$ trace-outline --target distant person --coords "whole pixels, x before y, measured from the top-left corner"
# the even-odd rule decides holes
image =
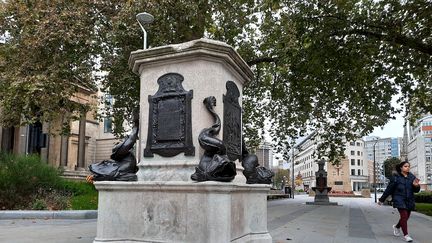
[[[292,191],[290,186],[286,186],[288,187],[285,187],[285,194],[289,195],[289,199],[290,198],[292,197],[291,193],[292,195]]]
[[[410,163],[406,161],[396,164],[396,169],[397,173],[392,177],[389,184],[385,190],[382,196],[379,200],[378,204],[381,205],[389,195],[392,195],[393,207],[398,209],[400,216],[399,222],[395,225],[393,225],[394,236],[400,236],[402,231],[404,236],[404,240],[408,242],[412,242],[413,240],[408,234],[408,228],[407,223],[409,216],[410,218],[411,211],[415,209],[414,192],[419,192],[420,190],[419,180],[410,172]]]

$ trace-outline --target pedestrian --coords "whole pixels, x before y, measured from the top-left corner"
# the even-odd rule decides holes
[[[395,225],[393,225],[393,231],[395,236],[401,236],[401,228],[404,237],[404,241],[411,242],[414,240],[408,235],[408,229],[407,222],[411,212],[415,208],[414,193],[420,191],[419,179],[414,176],[410,171],[410,164],[407,160],[396,165],[396,169],[397,173],[391,178],[390,182],[379,201],[378,204],[381,205],[389,195],[393,195],[392,196],[393,207],[398,209],[400,216],[399,222]]]

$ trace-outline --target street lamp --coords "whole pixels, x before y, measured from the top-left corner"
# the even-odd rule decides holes
[[[374,189],[375,203],[377,203],[377,196],[376,179],[376,164],[375,151],[375,147],[378,141],[379,140],[376,140],[373,146],[373,173],[374,179],[373,177],[374,185]]]
[[[292,164],[292,176],[291,183],[292,181],[291,186],[291,193],[293,200],[294,198],[295,187],[294,174],[294,164],[295,162],[294,155],[295,157],[294,153],[295,147],[293,144],[292,149],[292,160],[291,158]]]
[[[147,33],[143,26],[143,25],[151,23],[154,21],[154,17],[150,14],[145,12],[143,12],[136,15],[136,18],[143,32],[143,49],[146,49],[147,47]]]

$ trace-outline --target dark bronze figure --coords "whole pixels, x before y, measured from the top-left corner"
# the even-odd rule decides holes
[[[244,141],[242,141],[242,165],[244,169],[243,173],[247,180],[246,184],[271,184],[272,182],[272,177],[276,174],[270,170],[264,167],[260,166],[259,167],[258,158],[255,154],[249,154]]]
[[[200,146],[204,149],[204,154],[201,159],[195,173],[191,177],[192,180],[199,181],[219,181],[228,182],[233,180],[236,174],[236,164],[229,160],[228,156],[226,154],[226,148],[223,141],[215,137],[220,132],[221,126],[221,121],[219,117],[215,112],[213,108],[216,104],[216,98],[212,96],[205,98],[203,102],[208,110],[215,120],[215,124],[210,127],[202,130],[198,138]]]
[[[241,107],[239,103],[240,92],[236,84],[232,81],[227,81],[226,86],[227,91],[225,95],[223,95],[224,110],[223,129],[223,139],[225,146],[226,144],[228,158],[233,161],[237,160],[241,160],[242,156],[241,148],[242,144],[242,126],[241,115],[242,111]]]
[[[130,134],[126,136],[125,140],[118,144],[113,147],[111,156],[111,160],[107,160],[89,165],[89,169],[93,175],[88,177],[86,181],[136,181],[137,177],[136,173],[138,170],[136,163],[136,159],[134,154],[131,150],[133,147],[138,137],[138,133],[139,123],[138,113],[134,113],[134,125]]]

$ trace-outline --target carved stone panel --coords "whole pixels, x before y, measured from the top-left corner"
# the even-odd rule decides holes
[[[144,153],[144,157],[153,157],[153,153],[166,157],[171,157],[183,152],[187,155],[193,156],[196,152],[192,142],[191,123],[191,100],[193,97],[193,90],[187,91],[182,87],[183,76],[177,73],[167,73],[158,79],[159,88],[155,95],[148,97],[149,105],[149,121],[147,143]]]
[[[227,150],[227,154],[230,160],[234,161],[237,159],[241,160],[242,136],[242,114],[241,107],[239,104],[238,98],[240,97],[240,93],[238,88],[236,84],[232,81],[227,81],[226,86],[227,90],[226,95],[223,96],[224,108],[223,131],[223,141],[225,145]]]

